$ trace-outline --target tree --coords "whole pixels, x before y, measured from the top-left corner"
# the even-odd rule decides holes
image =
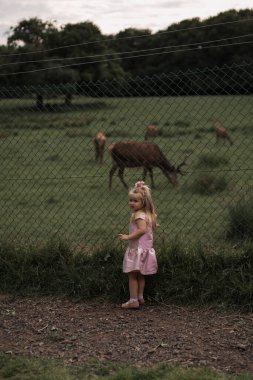
[[[11,74],[16,72],[19,74],[9,76],[9,83],[14,83],[20,85],[39,85],[36,91],[36,104],[39,109],[43,109],[44,105],[44,97],[49,94],[50,90],[48,86],[43,86],[46,84],[62,84],[80,79],[78,73],[74,68],[63,68],[55,69],[55,67],[60,66],[58,61],[50,61],[50,58],[59,58],[59,56],[49,49],[51,39],[61,42],[58,37],[59,32],[52,22],[44,22],[36,17],[31,19],[22,21],[15,27],[11,27],[11,34],[8,39],[8,46],[11,52],[15,48],[16,54],[6,57],[11,65],[16,64],[7,70]],[[70,103],[71,98],[67,90],[65,103]]]
[[[104,37],[101,33],[99,28],[91,22],[87,21],[81,23],[65,25],[60,32],[61,45],[66,46],[58,51],[59,55],[67,59],[72,58],[77,58],[69,61],[76,65],[75,68],[79,73],[80,77],[80,81],[89,81],[118,78],[124,76],[124,70],[123,70],[120,62],[111,60],[107,62],[106,61],[108,57],[111,59],[115,53],[107,44]]]
[[[155,74],[167,74],[175,72],[186,71],[243,62],[251,62],[253,58],[253,51],[250,47],[250,38],[252,26],[253,10],[247,9],[237,11],[232,9],[204,20],[198,18],[188,19],[171,25],[166,29],[153,34],[149,29],[142,29],[128,28],[115,35],[104,36],[96,25],[88,21],[73,24],[69,23],[59,28],[55,27],[55,22],[43,21],[37,18],[22,20],[16,27],[11,27],[7,47],[0,47],[4,54],[0,57],[1,71],[0,83],[4,85],[58,85],[73,82],[79,84],[87,82],[107,79],[111,80],[129,77],[142,77]],[[179,84],[181,89],[185,92],[192,86],[192,82],[187,83],[185,76],[184,83]],[[70,104],[72,96],[70,87],[66,95],[66,103]],[[40,94],[39,105],[43,104],[43,94]],[[117,94],[119,89],[123,90],[123,84],[115,89]],[[115,93],[106,89],[107,93]]]
[[[124,71],[134,76],[143,75],[145,68],[146,58],[142,56],[148,53],[141,51],[152,48],[153,44],[152,42],[153,38],[149,29],[142,29],[128,28],[123,31],[121,31],[110,41],[109,45],[113,50],[122,54],[120,55],[122,58],[121,64]],[[137,58],[139,54],[141,57]],[[127,58],[132,56],[132,58]]]
[[[54,24],[48,21],[44,22],[37,18],[32,18],[20,21],[16,27],[10,27],[10,35],[7,40],[7,44],[10,46],[15,46],[32,45],[35,49],[43,45],[45,39],[48,34],[53,33],[57,30]]]

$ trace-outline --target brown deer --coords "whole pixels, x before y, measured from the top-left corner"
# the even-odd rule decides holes
[[[220,139],[221,140],[226,141],[226,140],[231,144],[229,145],[233,145],[233,142],[230,137],[226,128],[222,126],[222,125],[218,120],[212,119],[210,120],[213,122],[214,130],[216,137],[216,143],[218,143]]]
[[[142,167],[144,168],[143,175],[143,181],[146,177],[148,171],[149,172],[151,183],[151,187],[154,188],[153,171],[153,167],[157,167],[161,169],[164,174],[174,187],[177,183],[177,175],[180,174],[182,175],[181,168],[185,164],[185,160],[177,167],[172,166],[156,144],[150,142],[124,141],[120,142],[116,142],[110,146],[110,152],[113,160],[113,164],[109,174],[109,189],[111,189],[112,183],[112,176],[118,168],[118,175],[125,188],[128,188],[123,176],[125,168]]]
[[[155,138],[158,134],[158,126],[154,124],[151,124],[147,126],[145,134],[145,137],[144,137],[146,141],[150,139],[151,139]]]
[[[95,161],[101,164],[102,164],[103,160],[104,150],[105,149],[106,137],[104,133],[102,132],[97,132],[94,139],[95,151]]]

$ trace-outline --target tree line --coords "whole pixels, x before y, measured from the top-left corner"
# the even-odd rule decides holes
[[[74,83],[79,84],[82,89],[83,84],[99,81],[123,81],[130,86],[130,94],[134,93],[130,78],[141,78],[145,76],[162,75],[198,70],[210,67],[238,64],[245,62],[252,62],[253,55],[252,42],[253,20],[253,9],[236,10],[232,9],[204,20],[197,18],[187,19],[171,25],[166,29],[153,33],[148,29],[142,29],[128,28],[114,35],[103,35],[98,26],[91,22],[87,21],[74,24],[69,23],[59,28],[54,23],[35,18],[20,21],[17,25],[10,28],[7,44],[0,46],[0,85],[2,89],[11,86],[34,86],[61,85],[68,84],[67,94],[70,102],[73,89],[69,84]],[[245,78],[245,83],[252,79],[252,73],[250,78]]]

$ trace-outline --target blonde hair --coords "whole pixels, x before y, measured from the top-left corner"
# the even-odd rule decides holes
[[[129,194],[141,194],[142,198],[143,208],[147,216],[147,223],[151,225],[153,230],[157,227],[157,223],[156,222],[157,216],[155,210],[154,204],[152,199],[151,192],[150,188],[142,181],[138,181],[135,185],[129,192]]]

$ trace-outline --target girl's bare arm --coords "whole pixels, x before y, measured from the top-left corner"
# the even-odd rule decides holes
[[[137,228],[133,233],[126,235],[128,234],[119,234],[119,239],[124,241],[126,240],[130,240],[137,239],[143,235],[144,234],[145,234],[147,226],[146,223],[146,221],[142,219],[137,219],[136,221],[135,219],[136,226],[137,224]]]

